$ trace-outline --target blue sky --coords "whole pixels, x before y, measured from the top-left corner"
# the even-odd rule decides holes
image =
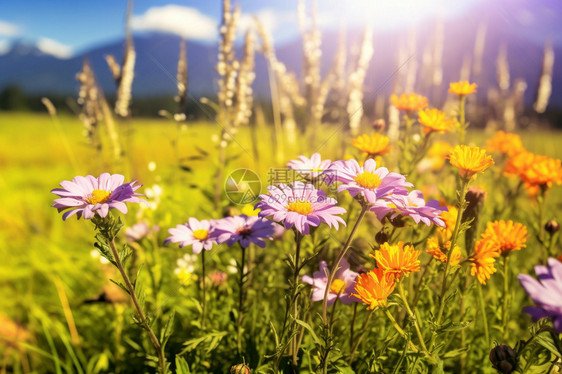
[[[37,43],[46,50],[64,57],[106,42],[122,38],[124,34],[124,21],[127,4],[126,0],[20,0],[14,1],[0,0],[0,52],[7,49],[12,41],[21,39]],[[436,16],[446,19],[453,19],[482,4],[485,0],[319,0],[319,17],[322,28],[336,28],[342,20],[349,25],[370,24],[375,31],[382,32],[404,27],[410,27]],[[181,1],[157,0],[135,0],[133,26],[138,31],[166,31],[182,35],[187,38],[205,43],[213,43],[216,39],[221,7],[221,0]],[[499,14],[522,23],[521,35],[538,39],[562,37],[560,11],[562,0],[487,0],[489,4],[499,4]],[[269,28],[277,43],[293,38],[298,34],[296,15],[297,0],[234,0],[233,3],[241,6],[244,15],[241,21],[241,29],[251,24],[251,15],[257,15]]]

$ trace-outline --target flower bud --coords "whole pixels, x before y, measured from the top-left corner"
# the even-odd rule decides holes
[[[382,244],[387,242],[388,240],[389,239],[387,234],[382,230],[375,235],[375,239],[378,244],[382,245]]]
[[[381,118],[374,121],[373,120],[372,126],[373,130],[379,132],[381,132],[385,130],[386,128],[386,124],[385,120]]]
[[[516,354],[512,348],[507,345],[496,345],[490,352],[489,358],[491,362],[493,367],[500,373],[505,374],[509,374],[515,371],[517,364],[517,359]]]
[[[466,194],[465,198],[468,203],[466,209],[463,214],[462,222],[473,220],[465,235],[465,244],[468,251],[470,251],[473,247],[477,230],[480,213],[483,203],[486,198],[486,191],[478,187],[470,186]]]
[[[230,374],[250,374],[251,372],[250,368],[244,364],[239,364],[231,367],[230,372]]]
[[[560,228],[560,226],[558,222],[556,220],[552,219],[553,220],[549,220],[545,225],[545,230],[551,235],[552,235],[557,232]]]

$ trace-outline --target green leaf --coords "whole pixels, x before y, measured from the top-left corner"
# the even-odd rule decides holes
[[[454,358],[460,356],[464,353],[468,351],[469,347],[465,347],[449,351],[445,353],[442,357],[444,359],[450,358]]]
[[[222,339],[228,334],[224,331],[221,332],[215,331],[198,338],[196,338],[189,340],[184,343],[185,348],[180,352],[180,355],[185,353],[190,352],[198,348],[199,345],[207,345],[206,353],[209,353],[215,349],[219,344]]]
[[[130,295],[130,293],[128,289],[123,284],[112,279],[110,279],[110,281],[118,286],[125,292]]]
[[[177,355],[175,361],[176,369],[176,373],[179,374],[190,374],[191,372],[189,368],[189,366],[185,360],[185,359]]]
[[[562,359],[562,354],[559,349],[558,349],[554,343],[550,334],[540,334],[535,337],[535,341],[540,345],[549,351],[560,359]]]
[[[316,344],[320,346],[322,343],[312,328],[309,324],[301,320],[296,319],[295,322],[300,325],[306,329],[310,332],[311,336]]]

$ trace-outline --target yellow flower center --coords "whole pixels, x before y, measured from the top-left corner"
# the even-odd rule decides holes
[[[393,209],[397,209],[397,207],[394,203],[390,203],[389,202],[388,207]]]
[[[355,177],[354,179],[356,183],[365,188],[372,189],[377,187],[382,183],[381,178],[377,175],[373,173],[368,171],[364,171],[364,172]]]
[[[199,229],[193,231],[193,237],[198,240],[205,240],[208,236],[208,231],[205,229]]]
[[[102,204],[108,201],[110,197],[112,192],[110,191],[100,190],[96,189],[92,191],[91,196],[85,199],[88,203],[93,205],[98,204]]]
[[[343,280],[339,279],[334,279],[330,287],[330,291],[335,294],[339,294],[345,286],[345,282]]]
[[[291,212],[295,212],[302,215],[307,215],[313,212],[312,204],[310,202],[306,201],[295,201],[290,203],[287,207],[287,210]]]

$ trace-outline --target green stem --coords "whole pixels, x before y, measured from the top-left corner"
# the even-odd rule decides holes
[[[466,96],[462,96],[460,97],[459,110],[459,142],[461,145],[465,143],[466,127],[465,110]]]
[[[351,350],[350,353],[350,360],[349,358],[350,365],[353,361],[355,352],[362,340],[365,334],[366,330],[366,328],[376,309],[373,309],[368,315],[363,324],[359,336],[353,345]]]
[[[158,339],[152,330],[146,317],[143,311],[140,303],[136,295],[135,289],[124,269],[115,245],[114,238],[106,238],[110,246],[115,263],[125,283],[127,289],[132,300],[140,321],[142,325],[148,333],[150,340],[156,351],[158,356],[159,365],[161,373],[166,373],[166,360],[159,341]]]
[[[439,307],[437,315],[436,324],[440,326],[443,315],[445,303],[445,296],[447,289],[447,279],[449,274],[451,253],[453,253],[458,237],[460,229],[462,218],[465,208],[465,197],[469,182],[468,180],[463,178],[461,181],[461,185],[458,206],[458,213],[454,229],[451,238],[451,242],[450,249],[447,254],[447,261],[445,264],[445,270],[443,274],[442,286],[440,294]],[[436,332],[434,332],[430,344],[430,349],[433,348],[436,337]]]
[[[350,355],[352,350],[354,339],[354,329],[357,313],[357,311],[358,303],[356,302],[352,304],[354,304],[352,317],[350,325],[350,337],[349,339]]]
[[[398,284],[399,294],[403,302],[407,312],[411,320],[413,321],[414,327],[418,336],[422,350],[426,355],[430,356],[425,344],[423,336],[417,319],[415,315],[410,307],[405,294],[403,287],[402,280]]]
[[[239,298],[238,307],[237,330],[237,341],[238,353],[242,355],[242,332],[243,314],[244,292],[244,284],[245,274],[244,273],[246,248],[240,245],[241,249],[240,277],[239,280]]]
[[[303,236],[295,229],[295,241],[296,245],[294,266],[293,281],[293,293],[292,297],[294,309],[294,314],[293,318],[295,322],[298,318],[298,289],[300,266],[300,254],[301,244]],[[299,348],[298,339],[298,333],[293,337],[292,348],[292,362],[295,369],[298,365],[298,352]],[[295,329],[299,327],[294,321],[293,325]]]
[[[393,326],[402,337],[408,341],[408,336],[399,325],[387,308],[383,309],[386,315],[391,322]],[[410,348],[415,352],[419,352],[419,350],[410,339],[409,344]]]
[[[202,271],[201,288],[202,286],[202,309],[201,324],[201,328],[203,329],[205,328],[206,314],[206,308],[207,310],[206,301],[206,283],[205,262],[205,249],[203,249],[201,253]]]
[[[486,341],[486,345],[490,345],[490,338],[486,310],[485,306],[486,306],[483,295],[482,289],[482,285],[478,284],[477,288],[479,301],[484,329]]]
[[[341,261],[344,257],[348,250],[359,225],[363,219],[368,209],[368,205],[364,205],[349,236],[346,241],[335,262],[329,273],[323,300],[323,312],[322,314],[324,323],[329,326],[329,322],[327,316],[327,304],[329,291],[336,274],[339,265]]]
[[[509,288],[508,257],[504,255],[504,266],[503,271],[504,275],[503,294],[502,319],[502,329],[504,340],[507,335],[507,324],[509,316],[508,310],[509,304]]]

